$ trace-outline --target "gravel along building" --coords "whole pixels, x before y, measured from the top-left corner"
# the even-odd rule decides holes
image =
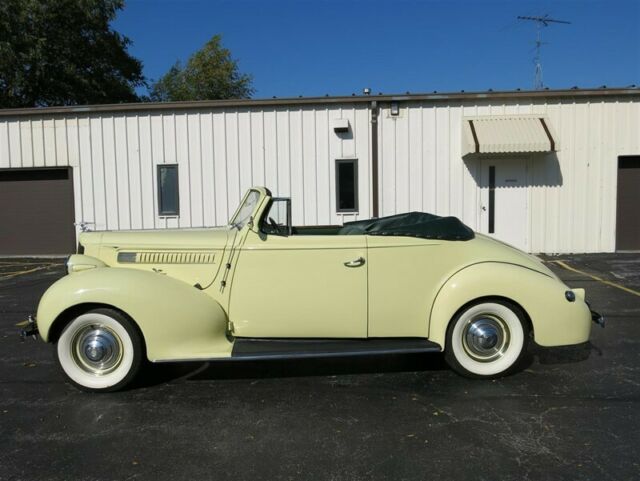
[[[339,224],[347,221],[410,211],[422,211],[459,217],[474,230],[492,235],[529,252],[577,253],[640,249],[640,88],[593,89],[370,96],[132,104],[0,110],[0,255],[64,254],[74,250],[77,234],[83,224],[91,229],[144,229],[224,225],[247,187],[264,184],[279,196],[292,196],[294,225]]]

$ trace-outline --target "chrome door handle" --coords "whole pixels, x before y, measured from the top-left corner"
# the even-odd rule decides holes
[[[359,258],[349,261],[343,263],[347,267],[357,267],[361,266],[365,263],[365,259],[362,257],[357,257]]]

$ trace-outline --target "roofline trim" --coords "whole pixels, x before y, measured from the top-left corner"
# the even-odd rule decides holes
[[[434,102],[447,101],[528,99],[605,97],[627,96],[640,97],[640,88],[612,88],[510,91],[457,92],[420,94],[403,94],[313,97],[258,99],[241,99],[169,102],[150,102],[92,105],[83,105],[25,108],[0,109],[0,117],[21,116],[35,116],[59,114],[80,114],[110,112],[129,112],[133,111],[144,112],[170,110],[195,110],[199,109],[256,107],[322,104],[359,103],[403,101],[430,101]]]

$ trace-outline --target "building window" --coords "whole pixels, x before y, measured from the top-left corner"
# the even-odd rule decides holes
[[[356,212],[358,209],[358,176],[357,159],[338,159],[336,163],[336,208],[337,212]]]
[[[179,215],[179,197],[178,174],[178,164],[171,164],[169,165],[157,165],[157,172],[158,196],[158,210],[160,216],[168,216]]]

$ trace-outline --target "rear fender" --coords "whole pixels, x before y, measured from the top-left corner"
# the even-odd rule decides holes
[[[159,273],[123,268],[106,268],[88,270],[68,275],[55,283],[46,291],[39,304],[37,316],[37,323],[40,334],[45,341],[51,340],[52,326],[59,320],[63,320],[64,313],[82,304],[99,304],[113,306],[130,316],[139,327],[145,340],[147,356],[152,361],[230,357],[232,344],[227,338],[227,315],[223,308],[207,294],[183,282]]]
[[[473,301],[484,298],[504,298],[517,304],[524,310],[532,324],[534,340],[541,346],[556,346],[582,343],[588,340],[591,328],[590,313],[583,296],[578,295],[575,302],[568,302],[564,294],[569,288],[559,280],[536,271],[514,264],[491,262],[485,262],[472,265],[461,270],[448,279],[439,291],[433,305],[430,318],[429,333],[430,340],[444,346],[448,324],[461,308]]]

